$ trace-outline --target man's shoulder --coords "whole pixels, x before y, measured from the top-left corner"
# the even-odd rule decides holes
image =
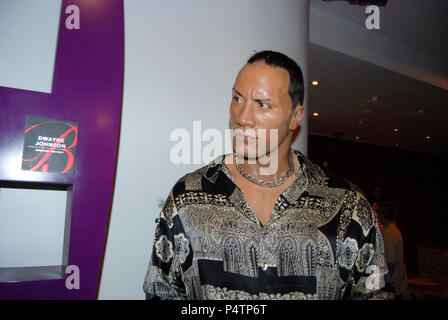
[[[346,179],[329,173],[325,173],[325,182],[319,185],[323,190],[327,190],[324,194],[332,194],[339,195],[342,204],[354,211],[355,207],[359,208],[362,207],[366,209],[370,212],[370,205],[364,193],[361,188],[351,181]]]
[[[327,183],[328,187],[335,188],[339,188],[344,189],[350,192],[355,194],[364,199],[367,201],[367,197],[359,186],[350,180],[340,177],[329,174],[327,174]]]
[[[338,177],[337,176],[327,175],[328,186],[334,188],[340,188],[344,190],[343,195],[344,198],[342,202],[343,210],[340,212],[348,212],[348,217],[359,225],[364,236],[367,236],[377,223],[376,213],[372,208],[363,191],[355,184],[349,180]]]
[[[202,178],[205,177],[211,168],[216,168],[219,163],[219,159],[217,158],[206,165],[205,165],[191,172],[185,174],[174,183],[167,198],[164,202],[162,210],[162,217],[169,221],[173,221],[174,217],[178,215],[180,208],[190,203],[196,203],[199,198],[197,197],[197,193],[203,190]]]
[[[306,159],[306,175],[311,180],[307,190],[308,194],[325,198],[336,205],[337,212],[343,215],[343,219],[338,220],[342,223],[346,223],[346,227],[351,226],[352,228],[359,224],[360,228],[358,234],[367,236],[376,223],[376,216],[365,195],[361,189],[354,183],[349,180],[330,173],[323,170],[317,165]],[[354,221],[354,224],[350,224],[349,221]]]
[[[329,172],[323,170],[321,167],[304,156],[303,154],[296,150],[296,154],[298,154],[302,161],[306,164],[307,176],[312,180],[313,184],[317,184],[321,187],[325,188],[338,189],[344,189],[348,191],[352,191],[360,194],[365,197],[365,195],[360,187],[354,183],[347,179],[340,177]]]
[[[172,188],[173,197],[175,198],[180,195],[190,192],[200,192],[204,191],[203,178],[210,180],[215,176],[218,170],[223,165],[222,162],[223,155],[220,155],[212,161],[205,165],[195,170],[185,174],[180,178],[176,182]]]

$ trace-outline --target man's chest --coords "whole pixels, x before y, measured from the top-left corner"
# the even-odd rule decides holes
[[[251,209],[263,226],[267,224],[275,205],[281,195],[294,181],[294,176],[291,177],[281,185],[274,187],[264,187],[255,185],[251,182],[240,176],[234,176],[235,181],[238,186],[241,193],[240,195],[243,201],[247,202],[247,206]]]
[[[335,265],[335,255],[333,251],[337,228],[333,227],[327,229],[310,218],[310,211],[302,208],[296,208],[284,213],[283,217],[273,212],[276,216],[267,224],[263,227],[243,208],[220,206],[202,205],[194,208],[190,207],[182,215],[182,222],[192,245],[194,260],[208,260],[221,261],[225,272],[235,273],[250,277],[257,276],[260,268],[274,267],[278,276],[315,276],[316,268],[320,266],[332,269]]]

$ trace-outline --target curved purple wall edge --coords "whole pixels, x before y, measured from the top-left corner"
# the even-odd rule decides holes
[[[72,200],[69,249],[67,265],[78,265],[80,272],[80,289],[67,289],[65,283],[66,279],[40,280],[12,282],[0,282],[0,299],[96,299],[112,199],[118,149],[123,86],[124,62],[124,19],[123,0],[63,0],[60,21],[52,93],[50,94],[0,87],[0,181],[15,181],[63,184],[70,185]],[[80,125],[76,155],[75,170],[72,175],[24,171],[20,169],[22,153],[26,116],[31,116],[76,122]],[[73,4],[79,6],[81,22],[79,30],[66,28],[65,21],[69,15],[65,13],[65,8]]]

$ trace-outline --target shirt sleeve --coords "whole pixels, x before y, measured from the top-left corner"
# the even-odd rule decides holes
[[[181,222],[178,216],[172,193],[171,191],[157,220],[156,218],[157,225],[156,226],[151,258],[144,281],[143,288],[146,300],[179,300],[187,298],[186,289],[183,277],[183,272],[192,259],[192,251]]]
[[[379,228],[375,212],[370,206],[363,194],[357,193],[357,198],[351,220],[348,226],[345,238],[341,248],[341,254],[340,259],[345,263],[341,266],[346,269],[349,275],[347,280],[348,286],[345,294],[345,298],[357,300],[378,299],[384,300],[394,298],[394,287],[387,266],[385,256],[384,244],[381,232]]]

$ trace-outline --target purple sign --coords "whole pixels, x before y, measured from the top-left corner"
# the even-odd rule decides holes
[[[63,260],[59,266],[41,266],[22,268],[0,268],[0,299],[97,299],[98,289],[108,223],[111,207],[118,149],[123,83],[124,53],[124,21],[122,0],[63,0],[61,14],[52,92],[51,94],[0,87],[0,185],[31,186],[66,189],[70,195],[67,205],[69,223],[65,230],[66,240]],[[31,143],[42,151],[32,157],[26,154],[27,144],[26,135],[35,133],[29,124],[37,118],[56,120],[53,127],[45,130],[62,130],[60,136],[56,133],[38,134]]]

